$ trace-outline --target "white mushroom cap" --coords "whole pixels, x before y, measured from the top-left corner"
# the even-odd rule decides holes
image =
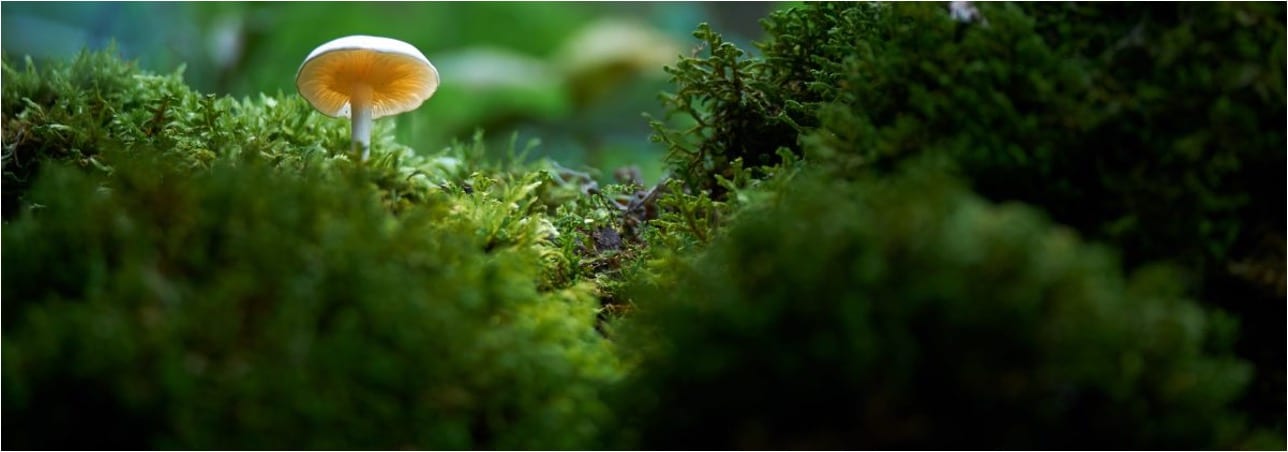
[[[438,71],[419,50],[405,42],[389,38],[360,35],[354,35],[336,39],[321,45],[310,53],[297,72],[296,82],[300,94],[322,113],[334,117],[351,117],[351,97],[359,90],[370,89],[371,118],[393,115],[416,109],[435,92],[439,84]]]

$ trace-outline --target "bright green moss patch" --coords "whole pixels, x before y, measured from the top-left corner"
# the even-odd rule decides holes
[[[611,412],[598,394],[621,374],[612,346],[595,329],[600,302],[591,279],[562,270],[575,255],[555,240],[562,236],[545,213],[561,205],[540,195],[560,186],[551,163],[497,165],[483,162],[480,140],[423,156],[396,144],[378,126],[372,161],[362,165],[346,157],[346,125],[317,115],[295,97],[240,101],[194,94],[177,77],[143,74],[104,54],[88,54],[63,68],[6,70],[5,115],[7,216],[3,234],[5,444],[26,447],[231,448],[450,448],[555,449],[592,448]],[[590,205],[562,206],[561,218],[612,217]]]

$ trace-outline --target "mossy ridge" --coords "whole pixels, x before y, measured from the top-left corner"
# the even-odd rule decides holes
[[[182,84],[180,74],[149,75],[105,52],[83,54],[70,64],[15,69],[5,61],[5,192],[12,199],[4,227],[5,429],[16,445],[81,438],[137,448],[367,448],[378,438],[386,448],[593,448],[610,413],[598,393],[621,374],[610,344],[597,332],[598,290],[595,279],[559,270],[573,255],[558,243],[556,225],[612,216],[599,207],[541,196],[562,185],[552,161],[487,163],[480,137],[423,155],[395,143],[388,127],[377,126],[373,160],[359,164],[345,155],[347,131],[342,122],[323,118],[294,96],[236,100],[199,95]],[[59,424],[73,409],[79,410],[71,425]],[[563,221],[550,221],[555,208]]]
[[[239,99],[202,94],[188,88],[182,81],[182,68],[170,74],[159,75],[143,71],[108,50],[100,52],[84,52],[68,63],[53,62],[39,67],[27,58],[20,71],[8,58],[4,64],[5,196],[19,200],[42,162],[51,159],[70,162],[78,166],[110,172],[113,162],[105,160],[110,151],[125,158],[163,154],[175,155],[173,164],[194,168],[207,168],[218,159],[254,159],[268,161],[285,171],[306,171],[305,165],[329,167],[349,161],[351,157],[338,150],[348,131],[345,123],[314,113],[307,103],[295,96],[278,95]],[[385,170],[407,170],[431,163],[393,141],[389,122],[377,126],[380,147],[386,152],[370,166]],[[6,203],[6,218],[10,218],[22,203]]]
[[[441,193],[452,197],[461,205],[451,210],[462,227],[479,224],[475,231],[489,237],[488,247],[503,245],[544,246],[554,243],[541,238],[560,235],[549,215],[558,208],[561,225],[584,224],[586,220],[622,229],[625,218],[605,200],[626,196],[643,187],[613,185],[589,194],[565,177],[566,169],[549,160],[526,161],[534,141],[521,150],[514,144],[503,161],[488,161],[481,131],[469,140],[460,141],[435,152],[417,152],[394,141],[390,121],[377,122],[371,161],[360,164],[344,151],[348,125],[316,113],[298,96],[281,95],[239,100],[196,93],[182,83],[182,69],[167,75],[150,74],[114,56],[111,51],[85,52],[70,62],[38,66],[28,59],[20,70],[5,60],[5,176],[6,220],[24,207],[38,207],[22,201],[27,187],[45,161],[60,161],[110,175],[116,162],[165,154],[165,164],[195,170],[207,169],[218,162],[265,162],[282,173],[362,174],[377,191],[390,211],[396,213]],[[566,278],[548,282],[551,287],[578,282]]]

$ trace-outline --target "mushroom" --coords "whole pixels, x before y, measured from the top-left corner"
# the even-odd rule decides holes
[[[362,160],[367,160],[369,153],[372,122],[375,118],[393,115],[416,109],[435,92],[439,84],[438,71],[419,50],[405,42],[389,38],[360,35],[354,35],[336,39],[321,45],[310,53],[298,70],[296,80],[298,91],[318,111],[332,117],[351,117],[352,144],[354,153],[361,149]]]

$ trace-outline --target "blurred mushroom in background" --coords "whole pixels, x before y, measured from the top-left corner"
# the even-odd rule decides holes
[[[583,108],[599,100],[612,91],[636,77],[664,78],[663,65],[672,64],[680,52],[680,45],[670,37],[654,28],[635,21],[611,18],[592,23],[569,38],[554,58],[554,64],[562,71],[574,105]]]

